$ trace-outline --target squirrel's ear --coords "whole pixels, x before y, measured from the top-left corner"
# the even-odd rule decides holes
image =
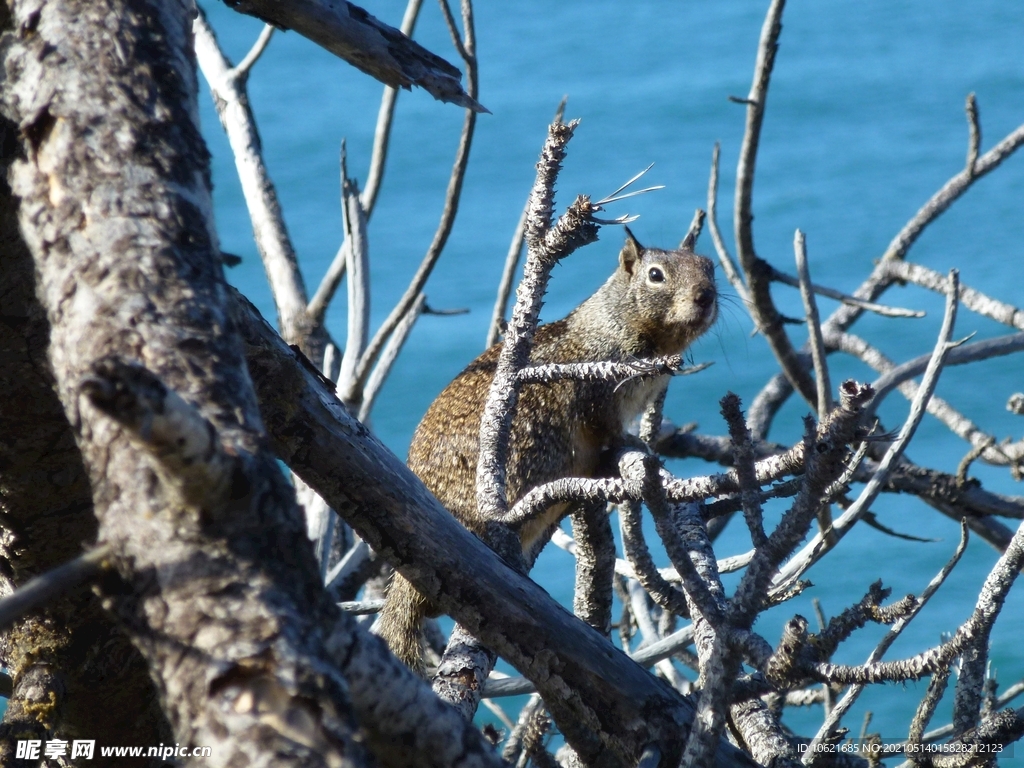
[[[629,228],[624,226],[626,236],[626,240],[619,258],[620,264],[622,268],[627,274],[632,275],[637,262],[641,257],[641,253],[643,248],[635,238]]]

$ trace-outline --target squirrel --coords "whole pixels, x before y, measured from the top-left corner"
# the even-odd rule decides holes
[[[621,361],[679,354],[708,330],[717,317],[717,293],[713,262],[685,247],[673,251],[642,247],[628,229],[616,269],[606,282],[564,319],[537,327],[531,354],[531,364]],[[511,505],[536,486],[565,477],[593,477],[599,470],[601,452],[618,444],[628,427],[668,385],[668,375],[633,380],[617,386],[614,382],[570,380],[523,384],[513,422],[507,470],[507,498]],[[475,485],[481,418],[502,345],[498,342],[469,364],[432,403],[412,437],[407,465],[462,525],[484,540],[486,523],[478,514]],[[400,659],[423,674],[421,622],[440,612],[400,574],[394,575],[376,631]],[[524,556],[529,556],[568,511],[568,504],[557,504],[521,528],[520,539]]]

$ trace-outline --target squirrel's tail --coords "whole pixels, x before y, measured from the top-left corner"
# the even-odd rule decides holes
[[[430,611],[428,602],[416,589],[412,584],[396,572],[392,579],[376,630],[377,634],[384,640],[395,655],[421,677],[425,675],[422,645],[423,641],[422,626],[424,620]]]

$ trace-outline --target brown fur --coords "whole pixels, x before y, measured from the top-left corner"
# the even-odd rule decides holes
[[[709,328],[718,313],[713,263],[689,250],[666,251],[642,248],[627,230],[627,239],[616,270],[603,286],[564,319],[538,328],[530,357],[534,364],[615,361],[680,353]],[[523,386],[512,428],[507,476],[507,494],[510,505],[539,484],[569,476],[594,476],[601,452],[618,441],[627,426],[667,384],[667,376],[618,386],[612,383],[567,380]],[[413,436],[407,464],[453,515],[471,531],[483,538],[485,522],[478,516],[475,485],[481,416],[500,352],[500,344],[490,348],[468,366],[432,403]],[[396,573],[378,630],[395,653],[412,667],[422,670],[420,626],[425,616],[439,613],[409,582]],[[521,541],[525,555],[564,513],[566,505],[560,504],[523,529]],[[651,269],[659,269],[665,279],[656,282],[650,278]]]

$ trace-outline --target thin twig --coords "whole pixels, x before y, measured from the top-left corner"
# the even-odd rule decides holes
[[[889,448],[879,465],[878,469],[866,485],[856,501],[835,520],[831,531],[834,542],[838,542],[875,500],[913,435],[925,412],[927,402],[931,397],[950,349],[950,342],[958,307],[957,291],[953,289],[947,295],[946,307],[942,327],[923,380],[911,405],[910,412],[897,438]],[[819,560],[834,544],[826,547],[823,535],[819,534],[782,568],[772,581],[772,593],[788,588],[815,562]],[[956,270],[950,272],[953,286],[959,283]]]
[[[985,579],[971,616],[959,626],[951,639],[939,646],[930,649],[911,658],[893,662],[881,662],[852,666],[817,663],[809,670],[816,678],[847,684],[918,679],[948,665],[978,638],[986,642],[989,633],[1024,562],[1024,522],[1018,528],[1006,549]]]
[[[679,248],[685,250],[694,250],[703,227],[706,215],[704,210],[697,208],[695,211],[694,216],[685,235],[680,243]]]
[[[909,612],[897,620],[873,650],[865,663],[870,665],[880,660],[906,627],[920,611],[944,582],[958,562],[966,548],[969,536],[966,524],[962,522],[960,542],[951,557],[936,576],[928,584]],[[832,711],[827,713],[825,721],[811,742],[806,754],[810,757],[805,758],[805,765],[814,765],[815,754],[819,760],[822,756],[815,747],[819,744],[828,739],[839,725],[843,717],[853,705],[865,686],[854,684],[845,694]]]
[[[358,419],[365,423],[369,417],[380,391],[420,315],[424,313],[426,306],[426,298],[424,294],[420,294],[389,339],[378,361],[365,385],[361,398],[358,415]]]
[[[728,425],[733,449],[734,463],[738,476],[743,514],[755,548],[763,547],[767,540],[765,532],[754,466],[754,458],[750,435],[743,418],[739,398],[732,392],[720,399],[721,411]]]
[[[369,615],[379,613],[383,608],[385,603],[385,599],[373,599],[375,600],[355,601],[346,601],[338,603],[338,607],[342,610],[352,615]]]
[[[981,141],[981,130],[978,109],[975,95],[972,91],[966,98],[965,108],[969,130],[969,136],[966,169],[969,174],[974,175],[978,159]]]
[[[753,220],[752,199],[756,160],[767,95],[782,25],[781,21],[785,0],[771,0],[761,31],[753,79],[747,102],[745,131],[738,162],[735,193],[734,228],[738,260],[745,275],[750,301],[748,306],[759,330],[763,333],[788,380],[810,404],[815,405],[815,387],[792,345],[770,293],[770,281],[767,271],[760,268],[753,240],[752,224]]]
[[[447,242],[458,210],[462,188],[473,138],[477,114],[473,109],[467,107],[459,144],[448,185],[444,206],[439,224],[429,248],[405,292],[373,337],[361,358],[355,372],[354,383],[357,390],[363,388],[388,339],[408,313],[410,308],[422,291]],[[466,63],[466,91],[475,103],[478,93],[478,73],[475,55],[475,37],[471,4],[463,1],[463,18],[465,39],[457,45]]]
[[[835,704],[833,694],[831,687],[827,683],[823,683],[820,690],[822,702],[826,723]],[[813,598],[812,603],[819,628],[819,633],[825,630],[827,624],[825,616],[819,599]]]
[[[489,348],[499,341],[504,325],[504,319],[516,272],[522,252],[524,243],[527,217],[528,199],[517,224],[506,258],[485,343],[485,348]]]
[[[920,318],[926,315],[925,311],[890,306],[864,300],[812,282],[809,287],[816,294],[853,306],[872,312],[881,316],[899,318]],[[798,288],[800,287],[800,280],[780,271],[774,267],[769,266],[772,281]]]
[[[385,85],[378,115],[366,185],[359,198],[367,220],[371,218],[383,179],[397,99],[400,89]],[[322,322],[328,305],[347,268],[349,241],[344,239],[306,310],[315,321]],[[409,0],[400,30],[405,35],[411,38],[423,0]]]
[[[354,180],[348,178],[344,142],[342,146],[341,162],[343,217],[345,232],[345,240],[349,242],[347,250],[347,283],[348,314],[346,347],[343,354],[337,387],[341,401],[350,407],[362,399],[361,387],[355,385],[355,368],[366,346],[369,333],[370,309],[370,280],[366,214],[360,201],[358,186]]]
[[[822,335],[819,314],[812,290],[805,244],[805,237],[802,231],[797,229],[794,236],[794,248],[801,295],[804,305],[807,322],[809,339],[816,378],[816,385],[818,418],[821,422],[833,407],[833,402],[824,341]]]
[[[933,396],[927,406],[927,411],[942,422],[955,434],[973,447],[984,446],[982,457],[989,464],[1015,467],[1024,455],[1024,443],[1002,444],[992,445],[992,436],[984,432],[973,422],[954,408],[943,398]],[[844,333],[827,339],[830,345],[855,356],[883,374],[878,380],[889,393],[894,385],[907,399],[912,400],[918,388],[908,379],[919,374],[926,366],[926,360],[922,357],[897,366],[878,350],[852,334]],[[947,355],[947,364],[962,364],[1018,351],[1021,340],[1014,334],[971,344],[962,344]],[[869,414],[873,414],[877,406],[873,403],[869,405]]]
[[[439,5],[453,44],[462,59],[467,62],[474,57],[474,41],[471,37],[472,33],[468,27],[465,32],[466,40],[463,42],[463,37],[459,32],[453,15],[447,0],[439,0]]]
[[[972,175],[962,171],[953,176],[938,190],[929,199],[905,225],[889,244],[880,262],[854,294],[858,299],[875,300],[896,281],[888,274],[903,258],[925,229],[982,176],[992,171],[1024,145],[1024,123],[1006,136],[994,147],[979,158]],[[752,431],[757,439],[763,439],[768,433],[773,418],[792,392],[792,388],[785,376],[780,374],[771,379],[751,404],[749,413]],[[826,339],[845,331],[858,319],[863,309],[857,306],[845,305],[836,310],[823,325],[823,334]]]
[[[371,218],[384,175],[397,99],[400,89],[385,85],[383,92],[374,137],[374,143],[366,183],[361,198],[368,219]],[[411,39],[422,4],[422,0],[409,0],[400,29],[403,34]]]
[[[48,604],[87,581],[109,566],[107,560],[113,552],[108,545],[100,545],[68,562],[31,579],[11,594],[0,600],[0,631],[4,631],[20,618],[31,612]]]
[[[972,343],[965,343],[951,350],[947,358],[946,365],[961,365],[1024,351],[1024,331]],[[876,395],[868,410],[868,417],[874,414],[884,398],[895,389],[919,375],[926,369],[929,356],[923,355],[886,370],[872,385],[876,390]],[[989,441],[985,439],[980,442],[980,447],[984,448]]]
[[[962,305],[969,310],[1008,326],[1024,331],[1024,312],[1012,305],[992,298],[968,286],[961,284],[959,297]],[[891,260],[884,265],[883,274],[885,278],[901,282],[909,282],[938,293],[944,294],[948,291],[947,276],[937,271],[921,265],[899,260]]]
[[[217,112],[230,144],[253,228],[254,237],[266,272],[279,317],[279,324],[283,337],[291,343],[305,344],[307,294],[294,249],[288,234],[275,188],[263,160],[261,146],[254,119],[245,90],[244,78],[233,76],[231,65],[220,49],[216,37],[200,9],[193,23],[194,43],[198,63],[210,86]]]
[[[713,242],[723,270],[730,284],[745,305],[749,305],[749,298],[746,287],[735,263],[726,246],[718,225],[717,216],[717,201],[719,168],[720,146],[717,141],[713,149],[707,197],[707,219]]]
[[[260,34],[253,46],[243,59],[234,67],[229,72],[229,77],[240,78],[247,77],[252,68],[265,51],[276,28],[271,24],[266,24]]]

